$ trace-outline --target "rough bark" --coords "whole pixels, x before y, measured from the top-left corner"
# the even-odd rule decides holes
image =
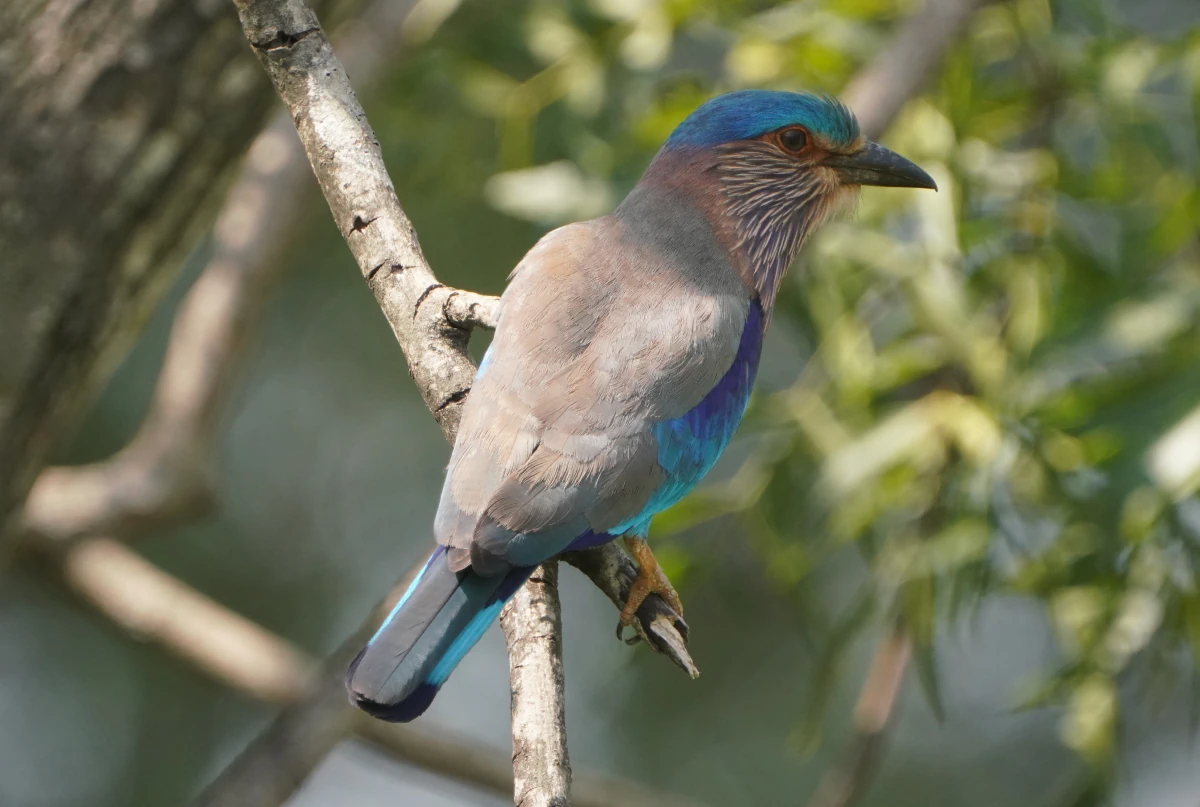
[[[374,136],[341,63],[337,60],[312,8],[300,2],[263,3],[235,0],[246,36],[294,120],[336,224],[345,239],[407,358],[410,373],[439,425],[452,438],[457,429],[461,408],[476,373],[465,347],[470,331],[451,321],[447,313],[455,298],[465,294],[439,284],[423,255],[415,231],[401,207]]]
[[[273,106],[272,91],[245,50],[236,17],[225,3],[214,0],[88,0],[8,0],[0,4],[0,309],[0,505],[0,534],[8,533],[15,511],[54,444],[71,431],[94,391],[128,347],[165,286],[212,219],[230,173]],[[337,0],[338,11],[354,0]],[[320,5],[331,13],[334,0]]]
[[[562,634],[557,562],[552,561],[540,566],[506,606],[500,620],[508,643],[512,713],[514,804],[518,807],[568,807],[571,803],[571,772],[567,744],[564,673],[561,648]]]

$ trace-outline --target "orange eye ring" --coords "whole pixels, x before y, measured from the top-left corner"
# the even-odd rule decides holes
[[[781,148],[786,151],[793,154],[797,154],[805,150],[809,144],[809,134],[804,128],[797,126],[793,126],[782,129],[778,132],[776,138]]]

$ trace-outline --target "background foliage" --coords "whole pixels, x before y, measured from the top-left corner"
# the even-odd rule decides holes
[[[577,764],[638,777],[719,805],[796,803],[838,755],[873,640],[898,622],[919,647],[893,744],[868,804],[1185,804],[1200,785],[1192,719],[1200,653],[1200,376],[1200,238],[1200,7],[1190,0],[1016,0],[983,8],[926,93],[908,105],[884,141],[931,171],[941,193],[866,190],[855,214],[825,228],[786,280],[749,421],[710,484],[654,523],[655,548],[687,601],[702,678],[692,685],[644,650],[630,651],[610,640],[612,610],[579,580],[564,574],[572,752]],[[605,212],[625,193],[674,124],[713,92],[747,86],[836,92],[914,6],[893,0],[476,2],[422,0],[409,24],[404,60],[367,108],[431,263],[445,282],[491,293],[546,227]],[[144,551],[194,585],[315,651],[328,650],[425,547],[446,451],[410,385],[392,339],[322,209],[316,210],[224,430],[222,511],[214,520],[148,541]],[[268,716],[182,666],[130,644],[26,569],[0,585],[0,633],[15,652],[0,663],[0,805],[148,805],[180,801],[234,753]],[[478,804],[481,800],[349,748],[329,762],[298,804],[360,803]],[[97,459],[120,447],[140,420],[173,309],[166,305],[63,460]],[[500,640],[491,635],[435,704],[431,719],[504,745],[508,702]],[[367,439],[380,420],[395,424],[393,442]]]

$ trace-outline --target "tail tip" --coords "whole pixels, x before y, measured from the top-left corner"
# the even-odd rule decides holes
[[[371,716],[388,722],[407,723],[422,715],[428,708],[439,691],[439,687],[427,682],[422,682],[410,693],[397,702],[383,702],[375,700],[367,694],[357,691],[349,681],[348,692],[351,703]]]

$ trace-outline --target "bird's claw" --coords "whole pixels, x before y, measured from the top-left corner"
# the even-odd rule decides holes
[[[639,633],[629,640],[624,639],[623,632],[624,628],[633,625],[638,609],[649,595],[657,593],[682,621],[683,607],[680,597],[669,580],[659,566],[653,554],[645,540],[637,537],[625,536],[625,544],[630,553],[637,562],[639,567],[638,575],[631,586],[617,626],[617,637],[628,644],[636,644],[641,638]]]
[[[641,633],[636,629],[632,636],[627,639],[624,635],[624,631],[627,626],[623,623],[619,621],[616,627],[616,637],[621,641],[630,646],[634,646],[642,641]]]

